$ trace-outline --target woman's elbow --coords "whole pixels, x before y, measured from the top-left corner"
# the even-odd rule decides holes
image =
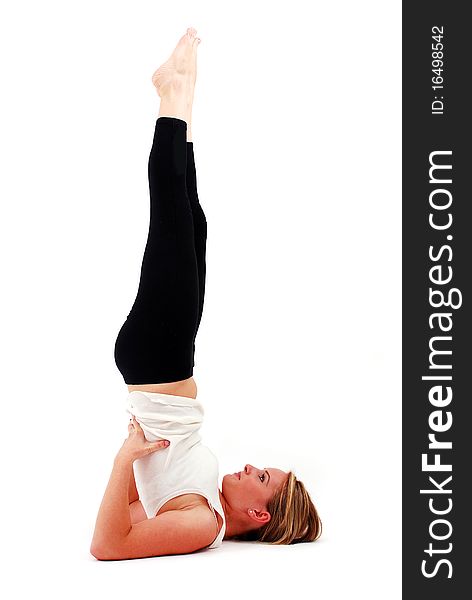
[[[98,546],[96,543],[92,543],[89,550],[91,555],[98,560],[107,560],[103,547]]]
[[[90,552],[93,557],[100,561],[115,560],[118,558],[117,553],[112,551],[108,544],[100,543],[93,541],[90,547]]]

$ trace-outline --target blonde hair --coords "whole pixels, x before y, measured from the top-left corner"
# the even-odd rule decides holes
[[[322,533],[322,523],[317,511],[303,483],[299,481],[293,472],[289,470],[287,479],[277,490],[267,504],[267,510],[271,516],[270,522],[258,529],[248,531],[233,538],[238,540],[266,542],[272,544],[291,544],[316,541]]]

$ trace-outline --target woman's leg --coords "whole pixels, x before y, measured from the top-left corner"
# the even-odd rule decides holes
[[[195,80],[192,64],[196,59],[195,34],[187,34],[180,41],[171,58],[180,68],[175,78],[168,67],[164,71],[166,77],[161,77],[161,104],[148,165],[149,185],[151,202],[148,238],[144,254],[138,291],[134,304],[118,335],[115,345],[115,361],[127,385],[169,383],[186,379],[192,376],[195,335],[201,317],[198,262],[195,242],[193,214],[197,214],[199,237],[197,244],[201,258],[201,219],[194,175],[191,170],[189,179],[192,201],[187,191],[187,167],[189,163],[187,133]]]
[[[207,223],[204,211],[199,201],[197,189],[197,182],[193,142],[187,142],[187,167],[186,174],[187,192],[190,202],[193,217],[194,233],[194,240],[198,271],[199,289],[199,311],[195,335],[196,336],[201,320],[204,302],[206,271],[206,252],[207,230]]]

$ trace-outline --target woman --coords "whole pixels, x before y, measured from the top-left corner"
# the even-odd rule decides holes
[[[188,553],[201,549],[218,547],[224,539],[253,539],[279,544],[313,541],[321,534],[321,521],[303,485],[293,473],[274,468],[260,469],[248,464],[240,472],[223,476],[221,492],[218,488],[218,463],[212,452],[202,444],[199,432],[204,408],[196,398],[197,388],[193,376],[195,339],[202,315],[205,286],[206,219],[198,199],[191,127],[191,118],[199,39],[190,27],[180,40],[171,56],[154,74],[152,79],[161,100],[148,167],[151,204],[149,233],[143,259],[138,292],[131,311],[119,332],[115,346],[115,361],[128,387],[126,410],[132,415],[128,427],[129,435],[115,458],[112,472],[98,514],[90,552],[99,560],[111,560]]]

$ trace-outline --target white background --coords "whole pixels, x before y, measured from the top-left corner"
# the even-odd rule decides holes
[[[4,4],[0,15],[2,70],[1,151],[1,346],[3,430],[2,586],[11,581],[10,599],[47,594],[49,598],[227,598],[284,597],[400,599],[401,451],[401,205],[400,192],[401,2],[271,2],[41,1]],[[149,220],[147,163],[159,101],[150,79],[189,25],[196,28],[201,39],[192,126],[200,199],[208,220],[207,283],[204,313],[197,339],[195,377],[206,414],[202,439],[220,459],[220,475],[242,469],[245,463],[292,470],[305,483],[324,521],[324,534],[317,543],[280,547],[232,542],[199,554],[113,562],[98,562],[88,553],[96,516],[116,453],[127,435],[126,388],[112,358],[115,338],[135,298]]]

